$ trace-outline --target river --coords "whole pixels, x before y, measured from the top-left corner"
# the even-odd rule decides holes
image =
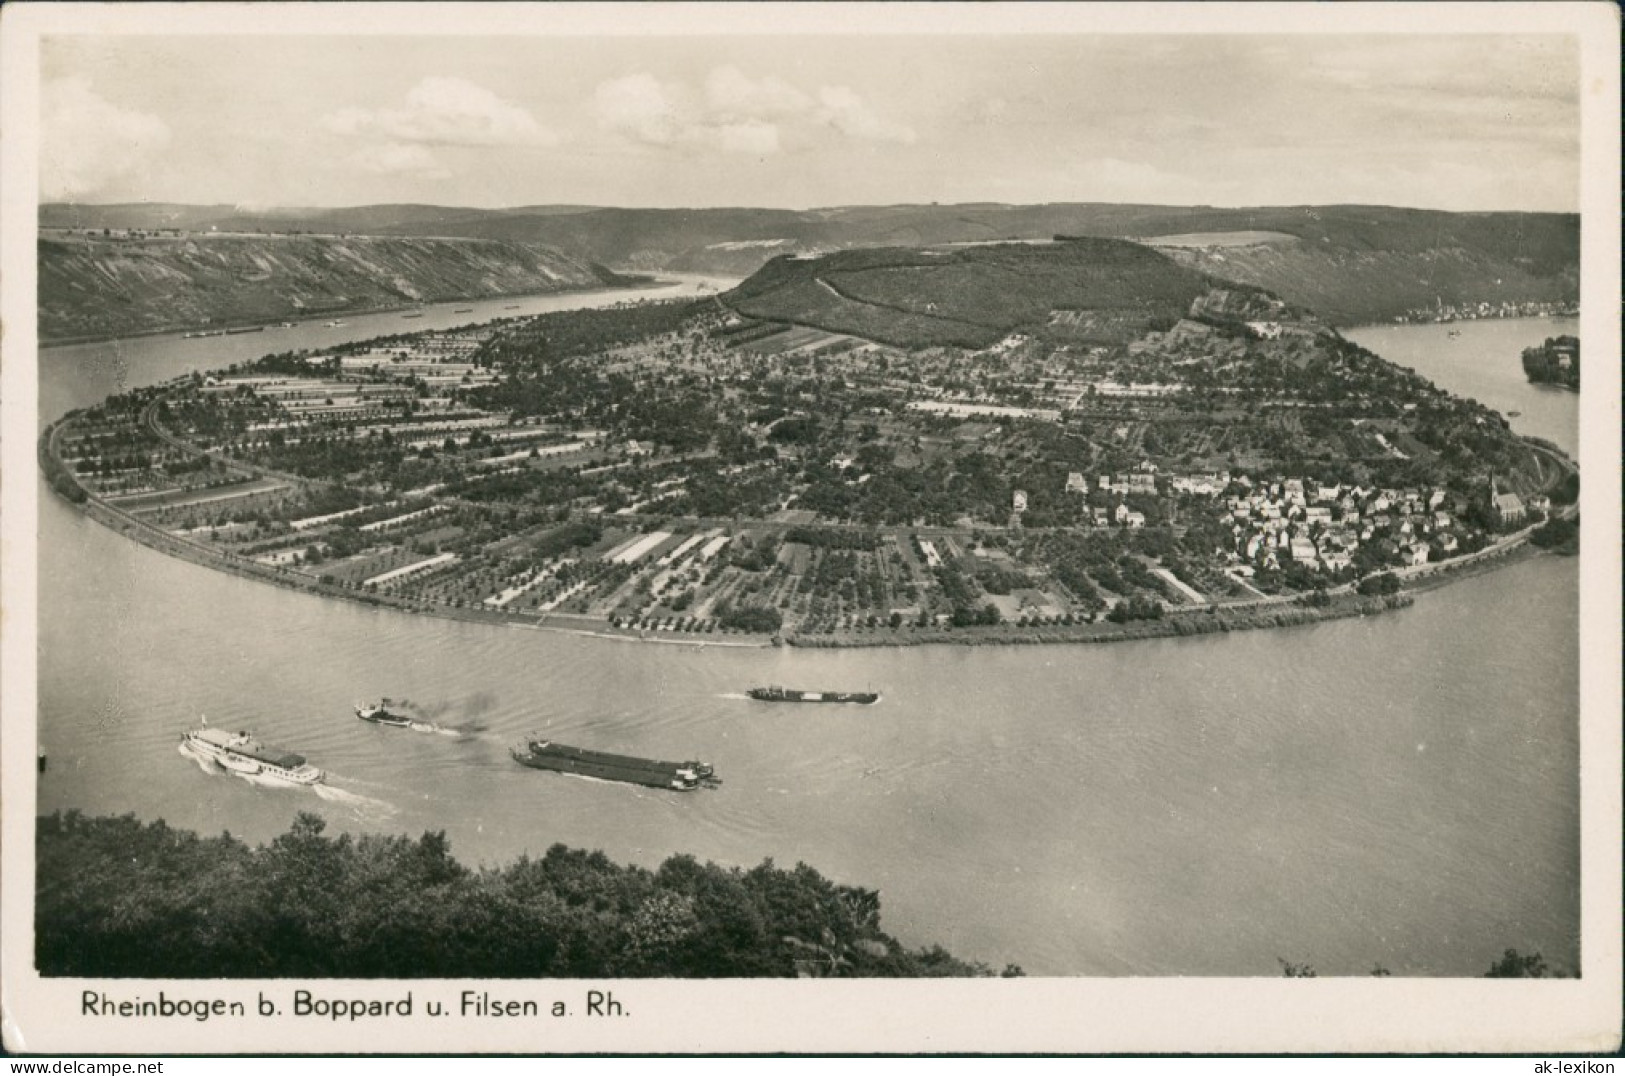
[[[836,880],[881,889],[884,927],[912,946],[939,943],[957,955],[1042,975],[1278,975],[1278,955],[1328,974],[1478,975],[1508,946],[1576,967],[1579,923],[1577,563],[1542,557],[1427,594],[1405,612],[1278,631],[1100,646],[808,651],[653,645],[415,617],[277,589],[162,556],[85,519],[41,487],[40,666],[41,809],[137,816],[262,842],[311,809],[344,832],[446,833],[463,862],[495,864],[563,842],[652,867],[678,851],[736,866],[804,861]],[[399,329],[401,319],[383,315],[335,330],[309,326],[240,338],[146,339],[47,351],[41,363],[46,414],[95,402],[109,389],[276,351]],[[536,728],[569,743],[715,764],[724,786],[684,795],[571,779],[514,766],[505,745]],[[177,752],[178,735],[202,716],[301,751],[330,773],[331,788],[278,790],[203,771]],[[883,691],[876,707],[775,706],[746,700],[743,689],[761,683]],[[443,731],[377,728],[354,720],[352,703],[385,694],[416,700]],[[1387,356],[1430,350],[1431,325],[1350,334]],[[1542,389],[1507,390],[1532,422]],[[540,299],[552,308],[626,295]],[[1530,428],[1568,447],[1573,430]],[[1518,367],[1517,349],[1494,359]]]
[[[1443,388],[1459,396],[1470,398],[1507,415],[1516,432],[1549,440],[1577,460],[1579,456],[1579,394],[1559,386],[1530,384],[1522,368],[1521,351],[1558,335],[1580,335],[1578,318],[1520,318],[1480,320],[1441,324],[1369,326],[1345,331],[1343,336],[1392,362],[1413,368]]]

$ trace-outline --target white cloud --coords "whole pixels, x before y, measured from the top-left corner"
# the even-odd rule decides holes
[[[806,113],[813,107],[813,98],[783,80],[771,75],[758,80],[752,80],[737,68],[730,65],[714,69],[706,80],[705,95],[710,114],[725,121],[732,119],[770,120],[793,118]]]
[[[434,146],[501,146],[552,145],[558,141],[557,136],[540,125],[524,108],[503,99],[479,85],[460,78],[435,76],[422,79],[407,93],[404,107],[374,109],[346,108],[326,115],[321,123],[331,133],[389,143]]]
[[[170,128],[157,116],[118,107],[99,96],[84,77],[76,76],[49,82],[43,88],[40,178],[42,196],[48,199],[75,199],[109,191],[120,179],[140,173],[171,140]]]
[[[595,92],[595,102],[600,124],[608,129],[628,135],[640,141],[657,145],[670,145],[682,139],[692,122],[679,117],[679,107],[672,93],[650,74],[641,73],[601,83]]]
[[[376,174],[391,175],[414,175],[430,178],[448,178],[452,173],[423,145],[391,142],[361,147],[347,158],[351,165],[361,170]]]
[[[864,140],[909,143],[914,142],[916,137],[911,128],[882,119],[873,113],[856,93],[846,87],[824,87],[819,94],[820,108],[819,119],[850,137]]]
[[[633,74],[599,84],[594,99],[600,127],[639,142],[662,147],[711,149],[756,156],[766,156],[807,146],[832,134],[856,140],[914,142],[912,129],[880,117],[853,89],[826,85],[812,94],[772,74],[755,80],[730,64],[712,70],[701,87],[662,82],[646,72]]]

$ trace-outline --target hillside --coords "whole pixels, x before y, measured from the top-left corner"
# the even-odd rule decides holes
[[[418,303],[581,289],[616,283],[619,277],[590,262],[538,245],[497,241],[403,237],[221,234],[124,233],[43,235],[38,246],[40,336],[45,341],[253,323],[338,312],[352,313]]]
[[[726,868],[673,854],[654,871],[612,863],[605,855],[553,845],[542,856],[475,870],[455,860],[445,835],[328,837],[322,817],[301,811],[285,834],[255,848],[229,835],[207,836],[133,818],[90,818],[71,812],[37,818],[38,892],[35,959],[44,976],[204,978],[314,978],[881,977],[986,976],[991,969],[954,958],[939,948],[909,951],[881,929],[879,892],[831,882],[805,864],[784,870],[767,861],[751,869]]]
[[[1158,240],[1150,240],[1183,264],[1216,277],[1264,288],[1317,311],[1333,324],[1344,326],[1391,319],[1415,308],[1445,305],[1570,302],[1578,298],[1578,265],[1543,273],[1520,257],[1504,258],[1482,249],[1457,246],[1403,250],[1320,245],[1294,240],[1233,245],[1217,243],[1200,247],[1163,247]]]
[[[880,249],[847,251],[816,258],[779,257],[722,298],[741,314],[770,321],[788,322],[908,347],[933,346],[985,347],[1013,331],[1042,329],[1056,310],[1077,315],[1067,319],[1084,330],[1067,335],[1091,343],[1124,343],[1160,321],[1171,325],[1212,282],[1144,246],[1119,240],[1079,239],[1047,244],[1003,244],[927,250]]]
[[[902,247],[1046,239],[1056,234],[1173,242],[1190,265],[1216,276],[1265,287],[1296,304],[1316,309],[1340,325],[1389,319],[1409,309],[1434,303],[1573,300],[1578,298],[1579,217],[1571,213],[1457,213],[1376,206],[1321,206],[1230,208],[1070,203],[1024,206],[982,204],[843,207],[803,210],[735,208],[661,209],[549,206],[496,209],[401,205],[324,209],[251,209],[229,206],[132,205],[118,206],[47,205],[41,208],[42,228],[161,228],[458,237],[552,246],[585,260],[616,268],[750,274],[776,256],[871,247]],[[1231,237],[1251,238],[1273,232],[1265,241],[1237,246]]]

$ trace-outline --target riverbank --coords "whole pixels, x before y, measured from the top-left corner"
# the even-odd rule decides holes
[[[1326,621],[1365,616],[1410,607],[1415,601],[1408,592],[1384,596],[1343,596],[1322,607],[1285,602],[1272,607],[1272,611],[1239,610],[1221,605],[1209,607],[1209,612],[1174,613],[1158,620],[1137,621],[1119,625],[1104,621],[1069,626],[905,629],[897,633],[881,627],[870,633],[838,633],[833,635],[785,638],[784,644],[804,649],[925,646],[930,645],[985,646],[1006,645],[1097,644],[1303,626]]]
[[[239,335],[248,332],[274,332],[277,328],[354,316],[368,316],[415,310],[428,310],[457,303],[523,300],[565,295],[581,295],[666,286],[677,286],[680,282],[656,276],[635,276],[617,273],[620,283],[600,283],[589,286],[447,298],[429,304],[403,303],[321,311],[298,315],[293,314],[261,320],[245,320],[232,326],[233,334]],[[216,327],[177,326],[110,333],[41,338],[37,344],[41,351],[59,348],[134,339],[182,335],[189,332],[221,333]],[[401,332],[414,331],[409,326]]]
[[[269,565],[214,550],[206,544],[172,534],[93,498],[80,502],[63,497],[90,518],[150,548],[197,565],[323,597],[436,618],[598,638],[613,641],[708,648],[766,649],[781,646],[799,649],[860,649],[938,645],[969,646],[1096,644],[1295,627],[1327,621],[1367,616],[1410,607],[1419,594],[1541,554],[1527,543],[1527,531],[1503,547],[1474,558],[1429,565],[1426,573],[1406,577],[1404,590],[1387,596],[1361,595],[1350,590],[1327,592],[1322,605],[1301,597],[1274,597],[1171,611],[1160,618],[1116,623],[1104,619],[1076,624],[1002,625],[959,628],[944,625],[922,628],[915,625],[842,631],[825,635],[721,633],[689,634],[652,629],[624,628],[594,617],[560,613],[537,615],[486,608],[435,605],[332,585],[282,566]]]

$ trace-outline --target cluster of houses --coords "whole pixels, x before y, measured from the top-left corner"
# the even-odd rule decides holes
[[[1165,488],[1169,492],[1194,496],[1217,497],[1230,486],[1231,478],[1229,471],[1163,475],[1159,483],[1157,464],[1146,462],[1133,471],[1097,475],[1095,484],[1099,491],[1124,496],[1131,494],[1155,495]],[[1089,480],[1080,472],[1070,472],[1064,487],[1066,493],[1088,493],[1091,487]]]
[[[1334,484],[1320,485],[1293,478],[1255,484],[1244,475],[1234,480],[1243,490],[1226,498],[1238,558],[1237,574],[1248,575],[1247,567],[1277,569],[1292,562],[1314,570],[1337,572],[1353,565],[1355,551],[1365,544],[1376,542],[1384,562],[1409,567],[1427,564],[1436,549],[1447,556],[1458,551],[1464,527],[1456,516],[1462,506],[1458,498],[1443,489],[1397,489]],[[1550,501],[1542,495],[1527,506],[1515,492],[1492,494],[1491,507],[1503,523],[1521,522],[1531,510],[1548,511]]]
[[[1385,561],[1410,566],[1426,564],[1436,549],[1450,555],[1459,548],[1463,527],[1455,515],[1461,507],[1457,498],[1443,489],[1389,488],[1317,483],[1295,478],[1256,481],[1248,476],[1223,472],[1158,475],[1156,465],[1148,462],[1132,472],[1096,475],[1094,489],[1119,496],[1167,493],[1220,499],[1231,528],[1236,575],[1249,576],[1257,569],[1279,569],[1292,562],[1319,571],[1335,572],[1350,567],[1362,543],[1378,542]],[[1526,501],[1514,492],[1497,492],[1492,477],[1490,508],[1502,524],[1522,523],[1532,513],[1550,511],[1550,500],[1542,494]],[[1144,527],[1145,516],[1121,501],[1114,506],[1090,508],[1092,522],[1098,526]],[[1092,484],[1081,472],[1071,472],[1064,487],[1067,493],[1088,494]]]
[[[1457,304],[1446,304],[1437,299],[1433,306],[1414,308],[1394,317],[1396,323],[1422,322],[1430,323],[1485,319],[1548,316],[1577,316],[1579,303],[1573,301],[1534,301],[1518,302],[1468,301]]]

